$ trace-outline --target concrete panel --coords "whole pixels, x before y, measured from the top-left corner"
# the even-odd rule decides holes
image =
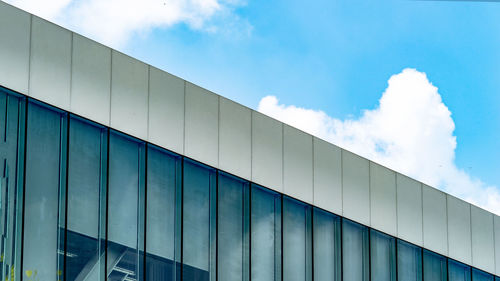
[[[283,189],[283,124],[278,121],[258,112],[252,111],[252,181],[282,193]]]
[[[109,126],[110,106],[111,68],[111,49],[79,35],[73,33],[72,71],[71,96],[71,102],[70,106],[72,112],[80,115],[102,124]]]
[[[397,207],[398,229],[398,237],[402,239],[417,245],[422,246],[423,242],[422,203],[422,184],[410,178],[400,174],[397,174],[396,178],[397,190]]]
[[[29,95],[33,97],[65,110],[70,110],[71,51],[72,41],[72,33],[69,31],[35,16],[32,16],[31,52],[30,83]]]
[[[472,246],[472,256],[473,266],[480,268],[491,273],[495,273],[494,233],[493,218],[493,214],[486,211],[475,206],[471,205],[471,224]]]
[[[500,217],[496,215],[494,215],[494,234],[495,254],[495,261],[496,275],[500,275]]]
[[[365,225],[370,225],[370,206],[369,183],[369,161],[359,156],[345,150],[342,150],[342,167],[343,189],[342,196],[343,194],[343,215],[348,218]]]
[[[320,139],[314,137],[313,141],[314,155],[314,167],[313,171],[314,181],[314,205],[342,216],[342,186],[341,149],[334,145]]]
[[[230,100],[220,97],[220,105],[219,146],[219,167],[223,170],[234,174],[250,181],[251,178],[251,110]]]
[[[184,106],[185,97],[184,93],[185,85],[185,81],[179,78],[150,66],[149,89],[149,121],[148,140],[153,143],[178,153],[184,153]]]
[[[298,199],[311,204],[313,200],[313,149],[312,136],[288,125],[284,125],[283,136],[284,149],[283,162],[283,168],[284,172],[283,176],[284,186],[284,193]]]
[[[397,235],[396,196],[396,175],[394,171],[372,162],[370,162],[370,178],[371,222],[371,226],[388,234],[395,236]]]
[[[146,140],[148,135],[148,66],[141,62],[118,52],[112,51],[112,75],[111,98],[111,116],[110,121],[111,127],[119,130],[144,140]]]
[[[472,260],[471,245],[471,236],[470,213],[470,204],[467,203],[450,195],[447,195],[448,233],[448,249],[449,257],[468,264],[471,264]]]
[[[446,194],[438,190],[423,184],[423,190],[422,194],[423,200],[423,231],[424,247],[443,255],[447,255],[448,253],[447,212],[446,201]]]
[[[186,155],[211,166],[218,167],[218,132],[219,124],[218,120],[219,116],[219,97],[216,95],[200,87],[190,83],[186,83],[185,114],[185,153]]]
[[[0,1],[0,36],[1,40],[0,49],[0,85],[28,95],[29,67],[30,43],[30,31],[31,17],[28,13]]]

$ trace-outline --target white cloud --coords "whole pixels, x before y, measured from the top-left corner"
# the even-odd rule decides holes
[[[324,111],[301,108],[291,105],[281,105],[275,96],[264,97],[259,104],[258,110],[263,113],[363,156],[440,189],[500,215],[500,193],[496,187],[487,185],[455,165],[456,138],[453,134],[455,126],[451,113],[442,100],[437,88],[430,83],[425,74],[414,69],[405,69],[400,73],[392,76],[388,82],[388,86],[379,101],[379,105],[374,109],[364,111],[361,117],[355,119],[341,120],[328,116]]]
[[[77,31],[96,40],[114,47],[119,47],[125,44],[135,34],[148,32],[155,28],[163,28],[178,24],[185,24],[195,30],[210,32],[216,32],[226,27],[230,27],[246,33],[251,30],[250,24],[236,15],[233,10],[245,4],[242,0],[48,0],[44,1],[36,0],[5,0],[9,3],[42,17]]]

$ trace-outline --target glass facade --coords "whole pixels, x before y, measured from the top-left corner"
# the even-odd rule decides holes
[[[25,280],[34,281],[57,280],[82,281],[114,280],[127,281],[238,281],[495,281],[494,276],[304,203],[118,132],[5,90],[0,90],[1,186],[0,208],[1,212],[0,269],[2,281]]]

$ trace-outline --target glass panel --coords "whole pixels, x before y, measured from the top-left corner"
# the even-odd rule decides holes
[[[368,228],[347,220],[343,220],[342,242],[343,264],[343,281],[368,281],[369,277],[369,267]]]
[[[370,235],[370,245],[371,249],[370,253],[371,257],[371,281],[392,281],[396,280],[396,263],[395,238],[384,234],[374,230],[371,230]]]
[[[311,207],[290,198],[284,196],[283,203],[283,279],[289,281],[308,281],[312,279],[312,252],[311,220]]]
[[[71,280],[103,280],[104,266],[103,250],[105,235],[104,231],[105,209],[101,208],[102,202],[106,200],[104,195],[106,184],[105,176],[106,170],[106,158],[107,130],[92,125],[79,119],[71,118],[69,134],[68,193],[67,250],[67,266],[66,279]]]
[[[423,263],[424,281],[447,281],[447,271],[446,258],[440,255],[431,252],[424,249]]]
[[[314,252],[314,281],[341,281],[341,246],[340,219],[339,217],[316,208],[314,208],[313,220]]]
[[[487,273],[476,269],[472,269],[472,281],[494,281],[493,279],[493,275]]]
[[[403,241],[398,240],[397,250],[398,260],[398,281],[422,281],[422,250],[420,247],[412,245]]]
[[[23,169],[18,169],[18,167],[23,167],[24,151],[24,134],[25,100],[26,99],[7,94],[0,89],[0,188],[0,254],[2,258],[0,260],[0,275],[3,280],[13,280],[18,279],[20,267],[21,232],[22,214],[22,190]]]
[[[147,229],[146,233],[147,237],[146,244],[147,249],[146,268],[146,280],[169,281],[180,280],[180,240],[181,176],[181,158],[156,148],[148,147],[147,186],[147,219],[146,223]]]
[[[24,260],[23,269],[25,280],[61,280],[64,254],[64,239],[59,228],[64,229],[64,224],[60,226],[59,221],[64,222],[64,212],[59,218],[59,208],[64,209],[63,201],[59,206],[59,198],[66,198],[60,192],[66,189],[61,185],[66,182],[61,176],[65,175],[61,164],[67,164],[64,158],[65,148],[61,146],[66,144],[65,122],[64,115],[33,103],[28,106],[26,161],[25,213],[24,236]]]
[[[251,201],[251,280],[262,281],[281,281],[281,195],[256,186],[252,186]]]
[[[142,257],[142,250],[144,245],[143,234],[143,210],[144,190],[143,184],[144,170],[144,144],[116,133],[110,134],[109,160],[109,176],[108,221],[107,271],[108,280],[143,280],[143,274],[142,267],[144,264]]]
[[[216,224],[215,219],[216,208],[215,191],[216,175],[214,170],[194,163],[185,159],[184,164],[183,216],[183,279],[193,281],[215,281],[215,236]]]
[[[225,281],[229,281],[238,280],[245,281],[249,280],[249,186],[248,182],[237,179],[231,176],[220,173],[218,180],[218,276],[218,280]]]
[[[448,260],[449,281],[470,281],[471,279],[471,270],[469,266],[460,263],[449,259]]]

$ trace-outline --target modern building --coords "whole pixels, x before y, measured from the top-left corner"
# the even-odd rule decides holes
[[[0,1],[0,135],[1,177],[0,272],[1,280],[47,281],[51,280],[88,281],[106,280],[269,281],[493,281],[500,272],[500,217],[227,99]]]

